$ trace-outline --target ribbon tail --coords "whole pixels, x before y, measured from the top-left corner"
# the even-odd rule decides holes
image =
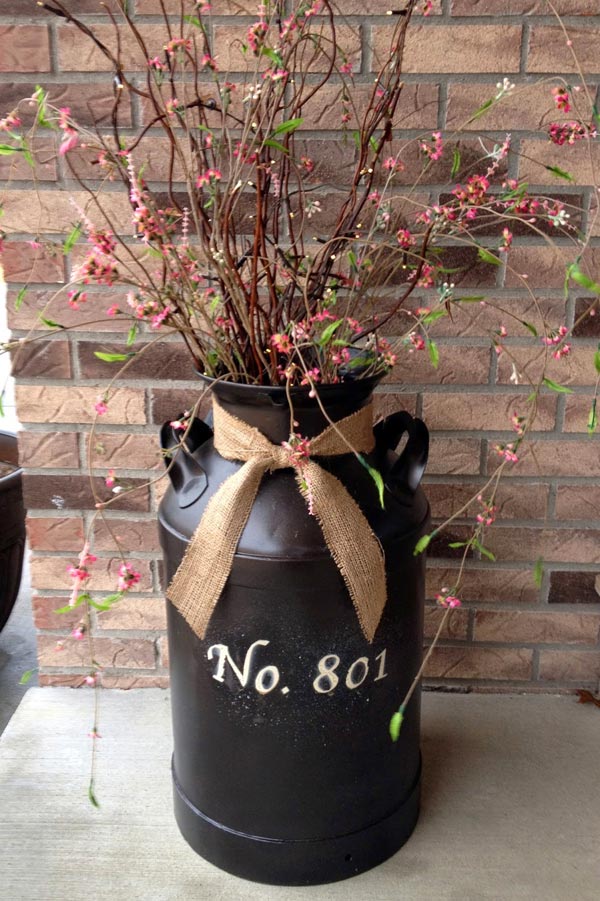
[[[337,478],[312,461],[304,467],[304,474],[312,500],[314,513],[320,524],[326,544],[345,582],[354,605],[361,629],[368,641],[372,642],[385,607],[387,599],[385,560],[381,546],[364,515],[345,487]]]
[[[261,481],[267,467],[257,460],[250,460],[224,482],[210,500],[199,524],[191,539],[183,559],[167,590],[167,597],[179,611],[196,634],[203,640],[214,609],[222,593],[231,570],[233,560],[241,535],[249,516]]]

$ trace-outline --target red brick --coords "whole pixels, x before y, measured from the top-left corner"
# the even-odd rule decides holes
[[[425,395],[423,405],[423,417],[427,425],[432,429],[457,430],[510,430],[510,419],[515,409],[519,409],[526,397],[522,394],[498,394],[480,393],[458,394],[445,392]],[[541,397],[535,427],[538,431],[554,428],[556,403],[556,397]]]
[[[56,161],[48,151],[47,147],[48,141],[42,142],[36,138],[28,144],[35,164],[33,169],[22,153],[16,152],[12,155],[0,155],[0,181],[9,183],[16,180],[30,181],[35,173],[35,178],[41,182],[52,182],[57,180],[57,170]]]
[[[67,572],[67,567],[75,562],[79,552],[79,548],[70,557],[54,557],[32,556],[30,561],[32,582],[33,588],[58,590],[71,589],[71,579]],[[115,591],[118,577],[117,571],[122,561],[119,557],[99,557],[90,569],[91,575],[88,583],[90,592],[105,591],[111,592]],[[131,590],[135,592],[152,590],[152,579],[148,560],[133,560],[128,560],[142,576],[141,581]]]
[[[472,72],[477,73],[489,72],[510,73],[519,71],[520,59],[521,27],[513,25],[455,25],[434,27],[418,24],[408,29],[403,66],[404,72],[417,73],[434,72],[447,73]],[[374,60],[373,67],[374,72],[387,54],[391,36],[391,26],[378,26],[373,29]]]
[[[233,15],[237,14],[254,16],[257,12],[257,7],[256,0],[219,0],[218,10],[214,8],[213,13],[221,15]],[[136,14],[141,15],[162,15],[162,12],[160,0],[136,0]],[[169,8],[169,3],[164,3],[168,13],[174,11]]]
[[[106,520],[98,518],[95,525],[93,544],[95,549],[101,551],[115,551],[115,540],[120,541],[128,553],[159,551],[160,547],[158,540],[157,522],[155,518],[147,520],[121,519],[110,518]]]
[[[30,468],[66,468],[79,469],[79,461],[77,437],[76,433],[44,432],[32,432],[20,431],[18,435],[20,460],[23,466]]]
[[[451,438],[435,436],[430,445],[429,459],[427,466],[427,474],[453,475],[476,474],[480,472],[480,462],[481,444],[479,439],[471,438]]]
[[[489,565],[471,570],[468,566],[463,572],[461,583],[458,589],[461,599],[466,602],[486,603],[491,602],[504,602],[514,604],[531,604],[538,600],[539,591],[535,585],[533,575],[533,569],[504,569]],[[458,568],[446,568],[433,565],[430,560],[427,568],[426,579],[426,594],[428,599],[433,599],[443,586],[450,588],[455,585],[459,572]]]
[[[420,128],[435,128],[437,124],[438,98],[439,89],[436,85],[425,82],[418,84],[406,84],[402,91],[394,119],[394,126],[399,129]],[[341,123],[342,105],[340,101],[340,88],[329,84],[303,106],[304,128],[321,129],[329,129],[339,127]],[[352,128],[356,127],[353,110],[356,109],[359,116],[363,115],[373,89],[357,86],[352,89],[352,106],[348,110],[354,117],[347,127]]]
[[[589,419],[591,411],[593,396],[585,395],[572,395],[566,397],[565,404],[565,418],[564,431],[568,433],[574,433],[576,432],[587,433]],[[598,415],[600,418],[600,405],[598,405]],[[597,430],[596,434],[600,434]]]
[[[498,520],[518,518],[532,519],[545,517],[549,489],[547,485],[528,485],[508,483],[501,481],[495,498]],[[472,498],[477,497],[483,483],[466,483],[455,484],[428,483],[426,491],[436,518],[446,518],[455,514]],[[474,521],[476,516],[482,509],[476,498],[468,512],[462,514],[463,517]]]
[[[521,143],[519,170],[519,176],[534,184],[561,185],[561,180],[552,175],[546,167],[554,166],[569,173],[578,185],[594,185],[600,161],[600,147],[597,143],[584,141],[573,145],[556,146],[547,139],[538,141],[524,139]]]
[[[112,72],[113,64],[91,40],[86,39],[76,30],[70,26],[58,26],[58,59],[61,72]],[[147,58],[162,54],[162,49],[167,40],[164,25],[141,25],[137,26],[148,51],[147,57],[136,41],[132,39],[130,33],[122,26],[122,62],[124,70],[135,71],[145,71],[147,67]],[[97,24],[93,29],[95,36],[115,55],[117,50],[114,26],[110,24]]]
[[[554,73],[558,71],[567,73],[579,71],[578,67],[587,74],[600,73],[600,63],[597,51],[600,29],[596,26],[583,23],[581,27],[567,26],[568,36],[572,43],[572,48],[567,47],[565,35],[559,26],[537,26],[532,29],[527,66],[527,72],[545,72]],[[577,58],[576,62],[573,53]]]
[[[596,644],[600,627],[600,615],[596,614],[520,611],[478,611],[476,615],[474,637],[475,641],[497,642],[571,644]]]
[[[565,279],[566,266],[573,262],[573,249],[569,246],[532,246],[514,245],[508,255],[509,267],[506,276],[506,287],[524,289],[529,285],[534,290],[541,287],[545,289],[552,288],[563,288]],[[525,282],[521,277],[524,273],[529,277]]]
[[[48,96],[48,102],[57,108],[69,107],[73,118],[78,124],[87,126],[109,122],[114,102],[114,96],[110,84],[89,82],[67,84],[50,81],[45,76],[43,86]],[[36,85],[36,81],[24,82],[2,82],[3,110],[9,110],[33,95]],[[19,114],[26,126],[33,124],[37,108],[25,102],[20,104]],[[119,104],[119,121],[122,126],[131,125],[131,112],[128,95]],[[16,0],[20,5],[23,0]]]
[[[105,362],[95,356],[96,350],[108,353],[136,352],[138,356],[129,363],[125,378],[130,379],[152,381],[179,380],[194,377],[194,366],[191,354],[181,340],[176,342],[161,342],[157,344],[145,345],[139,342],[132,348],[127,348],[123,345],[83,341],[78,344],[81,376],[88,379],[114,377],[123,364]]]
[[[67,387],[52,386],[18,385],[16,391],[18,415],[22,422],[43,423],[92,423],[96,418],[94,405],[103,393],[103,388],[73,386]],[[112,391],[108,401],[108,411],[101,418],[102,425],[117,423],[130,424],[142,424],[146,422],[143,391],[129,388],[117,388]]]
[[[547,0],[453,0],[452,7],[452,14],[458,16],[490,16],[515,15],[549,15],[550,11]],[[553,7],[559,15],[598,15],[596,0],[553,0]]]
[[[96,498],[105,503],[110,501],[111,512],[131,510],[146,512],[149,508],[149,495],[146,479],[127,478],[127,485],[137,490],[113,496],[105,485],[103,478],[98,477],[92,480],[94,491],[92,495],[89,476],[79,475],[34,474],[27,472],[23,476],[24,499],[26,507],[31,510],[36,509],[76,510],[95,509]]]
[[[155,649],[152,641],[143,639],[96,638],[93,642],[93,653],[95,662],[103,668],[155,669]],[[38,659],[41,667],[91,667],[90,650],[87,641],[68,638],[62,640],[62,647],[57,649],[57,640],[50,636],[38,635]]]
[[[600,563],[600,531],[589,529],[563,529],[503,528],[497,527],[490,530],[487,539],[487,546],[502,560],[525,560],[532,563],[541,557],[547,562]]]
[[[81,688],[87,686],[85,674],[70,674],[48,673],[39,672],[38,677],[38,683],[40,687],[57,687],[55,686],[74,688]]]
[[[596,440],[576,442],[570,441],[551,440],[549,441],[527,441],[519,454],[519,462],[505,469],[506,476],[519,476],[532,475],[537,477],[560,476],[588,476],[597,471],[600,458],[600,443]],[[490,469],[499,459],[493,449],[490,453],[489,463]]]
[[[41,551],[65,551],[72,552],[83,545],[84,537],[83,520],[78,517],[61,518],[55,517],[35,517],[29,516],[27,522],[27,531],[29,543],[32,550]]]
[[[171,420],[186,410],[191,410],[203,391],[199,383],[197,388],[177,388],[161,389],[155,388],[151,389],[152,407],[152,422],[161,424],[167,420]],[[212,405],[207,395],[197,416],[202,416],[202,411],[207,412]]]
[[[247,44],[248,25],[216,24],[214,28],[213,54],[221,71],[229,73],[234,72],[247,73],[250,79],[257,66],[257,60],[250,52],[244,53],[241,44]],[[361,30],[359,25],[338,24],[336,26],[336,45],[353,64],[356,71],[360,67],[361,49]],[[330,62],[327,54],[320,52],[315,56],[314,47],[305,42],[301,47],[308,48],[303,59],[301,50],[298,66],[313,73],[324,73],[329,70]],[[326,48],[333,37],[328,22],[320,22],[309,31],[317,37],[322,28],[322,40]],[[258,61],[258,65],[261,70],[267,68],[270,62],[264,58]],[[338,65],[343,61],[340,54]]]
[[[0,72],[50,72],[49,34],[46,26],[26,25],[0,25]]]
[[[464,640],[467,638],[468,620],[468,611],[464,609],[460,610],[455,610],[448,616],[441,634],[441,639]],[[438,607],[426,607],[424,613],[424,635],[425,639],[433,639],[444,615],[445,611]]]
[[[514,131],[524,129],[536,132],[545,127],[541,125],[544,112],[552,110],[552,121],[559,121],[569,118],[554,109],[554,102],[548,84],[518,84],[512,92],[494,105],[484,114],[468,124],[465,124],[483,104],[497,94],[496,80],[483,83],[471,83],[467,84],[453,83],[449,84],[449,98],[446,123],[448,129],[487,130]],[[545,182],[550,177],[546,172]]]
[[[374,422],[381,420],[398,411],[406,411],[415,416],[416,408],[416,395],[412,394],[396,393],[377,391],[374,396]]]
[[[598,375],[594,365],[594,347],[580,345],[576,342],[570,342],[572,349],[569,355],[558,360],[552,357],[551,348],[541,347],[538,342],[533,342],[527,347],[510,347],[508,352],[500,356],[498,367],[498,383],[509,384],[514,364],[519,375],[520,383],[537,384],[543,375],[560,384],[567,386],[575,385],[594,386]]]
[[[435,679],[492,680],[514,680],[523,681],[531,679],[533,651],[524,649],[512,649],[469,647],[450,647],[438,646],[434,651],[425,672],[426,678]]]
[[[600,298],[587,298],[584,297],[576,299],[575,316],[575,321],[572,333],[574,337],[592,337],[600,339],[600,316],[597,314],[600,310]]]
[[[37,341],[27,344],[22,344],[11,353],[12,365],[12,374],[16,377],[33,377],[41,379],[70,379],[72,374],[70,344],[65,341],[49,340],[42,342]]]
[[[69,631],[79,623],[82,615],[80,608],[73,608],[69,611],[64,613],[57,613],[56,611],[63,608],[69,604],[69,597],[47,597],[34,594],[32,601],[33,615],[36,628],[43,630]]]
[[[66,289],[56,296],[56,290],[28,290],[18,312],[14,308],[17,291],[10,291],[8,298],[8,323],[11,328],[24,330],[31,329],[51,334],[50,329],[40,321],[39,314],[71,330],[119,333],[127,333],[132,323],[127,319],[107,317],[106,312],[111,305],[123,301],[123,292],[86,291],[88,298],[78,311],[67,306]]]
[[[398,361],[386,380],[390,382],[395,381],[404,384],[484,384],[488,381],[490,361],[490,349],[475,347],[455,347],[444,345],[439,347],[439,363],[437,368],[433,367],[428,355],[418,353],[410,354],[406,348],[399,348]]]
[[[41,247],[32,247],[28,242],[8,241],[4,245],[1,262],[4,270],[4,275],[8,283],[60,283],[64,281],[64,259],[61,253],[51,246]],[[13,310],[13,301],[9,298],[7,308],[10,328],[22,327],[10,320]]]
[[[166,619],[165,602],[163,598],[143,598],[125,597],[105,612],[98,613],[96,618],[98,629],[103,630],[110,630],[129,631],[133,630],[146,631],[164,631],[166,627]]]
[[[152,433],[141,435],[122,432],[113,433],[96,430],[92,440],[91,455],[91,463],[94,468],[101,469],[116,467],[123,469],[151,469],[163,467],[163,459],[158,437],[158,429],[153,426]],[[86,451],[89,455],[90,440],[86,438]]]
[[[25,232],[40,236],[49,233],[68,233],[75,217],[71,199],[83,209],[89,201],[88,196],[81,192],[71,194],[57,190],[24,191],[12,189],[3,191],[3,201],[5,212],[3,227],[14,232]],[[124,192],[118,193],[106,191],[103,196],[103,205],[109,212],[117,228],[126,233],[131,230],[131,219],[128,198]]]
[[[572,570],[560,571],[554,571],[550,572],[550,587],[548,597],[548,604],[587,604],[596,605],[600,604],[600,574],[592,571],[577,572]]]
[[[596,682],[600,677],[600,654],[598,650],[588,651],[570,650],[566,651],[556,650],[542,650],[540,654],[540,664],[539,677],[544,680],[566,682]]]
[[[559,486],[557,490],[555,513],[556,519],[574,519],[591,521],[600,519],[600,487],[592,481],[586,486],[570,485]],[[600,448],[597,453],[600,459]]]

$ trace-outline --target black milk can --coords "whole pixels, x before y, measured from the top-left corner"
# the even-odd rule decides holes
[[[418,670],[422,656],[424,581],[424,556],[413,556],[414,545],[429,526],[429,505],[419,484],[427,459],[428,433],[422,422],[401,411],[375,425],[376,446],[368,459],[385,480],[383,510],[373,477],[352,453],[318,460],[340,480],[362,511],[385,552],[388,600],[372,644],[364,637],[345,583],[289,468],[265,474],[239,542],[227,583],[201,641],[171,602],[167,603],[174,738],[173,773],[176,820],[185,839],[205,859],[238,876],[269,884],[306,885],[341,880],[373,867],[395,853],[410,836],[418,816],[421,769],[419,743],[420,698],[417,690],[409,703],[398,742],[392,742],[387,726]],[[170,468],[171,483],[160,505],[159,522],[167,585],[175,573],[211,496],[242,464],[222,458],[214,449],[211,427],[196,419],[187,436],[188,453],[177,451]],[[289,439],[290,412],[284,388],[214,383],[214,393],[224,410],[258,429],[275,445]],[[319,387],[319,397],[331,421],[342,420],[371,402],[375,381]],[[311,439],[329,425],[316,400],[304,389],[291,389],[296,431]],[[164,449],[172,448],[179,439],[167,423],[161,435]],[[394,451],[405,434],[408,438],[400,456]]]

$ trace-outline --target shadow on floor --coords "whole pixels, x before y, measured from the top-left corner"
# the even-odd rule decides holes
[[[0,733],[1,735],[28,688],[37,684],[37,670],[26,685],[20,685],[19,681],[25,672],[36,668],[37,664],[35,633],[31,609],[31,592],[29,574],[25,566],[19,596],[7,624],[0,634]]]

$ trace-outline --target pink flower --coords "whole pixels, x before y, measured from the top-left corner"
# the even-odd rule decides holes
[[[201,66],[209,69],[213,71],[218,71],[218,66],[215,59],[210,54],[206,53],[201,57]]]
[[[64,132],[64,136],[59,148],[59,155],[64,155],[75,147],[78,143],[79,138],[77,133],[74,129],[69,129]]]
[[[220,170],[212,168],[209,168],[203,173],[199,175],[196,181],[196,187],[201,188],[205,186],[214,184],[222,179],[222,174]]]
[[[446,608],[454,609],[462,606],[461,602],[459,598],[453,595],[443,593],[447,590],[442,589],[442,593],[435,594],[435,598],[439,606]]]
[[[84,629],[81,625],[76,627],[71,630],[71,637],[77,640],[82,640],[84,637]]]
[[[111,317],[117,316],[115,315],[120,312],[120,311],[119,307],[117,303],[113,304],[107,309],[106,314]]]
[[[514,463],[518,463],[518,457],[514,450],[514,445],[512,443],[504,445],[496,445],[494,448],[498,455],[508,462]]]
[[[95,675],[91,674],[89,674],[89,675],[85,677],[85,683],[90,686],[94,686],[96,683],[97,679]]]
[[[397,238],[399,246],[403,249],[407,250],[416,244],[416,239],[408,229],[402,228],[397,231]]]
[[[433,133],[429,142],[422,141],[418,144],[422,151],[430,160],[434,161],[438,160],[442,157],[443,149],[443,141],[441,132],[437,131]]]
[[[158,56],[147,60],[149,68],[153,69],[153,70],[161,72],[165,70],[166,66],[162,63]]]
[[[116,482],[115,471],[114,469],[110,469],[105,479],[105,484],[107,488],[113,488]]]
[[[169,41],[163,48],[170,56],[175,56],[178,52],[191,51],[193,46],[190,38],[176,38]]]
[[[94,406],[96,411],[98,415],[103,415],[108,412],[108,407],[103,397],[99,397],[97,401]]]
[[[353,66],[351,62],[347,61],[341,65],[339,69],[340,73],[349,75],[353,75]]]
[[[126,592],[128,591],[141,580],[141,573],[135,571],[130,563],[122,563],[119,568],[118,573],[119,576],[117,586],[118,591],[122,592]]]
[[[290,336],[282,333],[276,333],[271,336],[270,343],[279,353],[286,354],[290,354],[293,350],[293,345]]]
[[[22,123],[22,120],[18,116],[13,113],[11,113],[4,117],[0,119],[0,131],[10,131],[15,128],[19,127]]]
[[[563,86],[557,86],[552,89],[552,91],[557,109],[566,113],[571,112],[570,96],[568,90]]]

